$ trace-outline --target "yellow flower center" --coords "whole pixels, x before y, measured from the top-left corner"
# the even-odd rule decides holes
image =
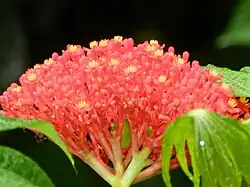
[[[115,36],[114,39],[115,40],[119,42],[122,42],[123,38],[122,36]]]
[[[88,105],[86,101],[84,100],[83,100],[79,102],[77,106],[79,107],[77,108],[81,108],[80,109],[88,107]]]
[[[129,65],[128,67],[123,70],[127,73],[133,73],[137,71],[137,67],[134,65]]]
[[[52,58],[48,58],[50,59],[46,59],[44,62],[44,64],[48,66],[52,64],[54,61]]]
[[[97,46],[98,46],[98,42],[97,41],[93,41],[89,43],[89,45],[91,49]]]
[[[162,56],[164,52],[163,51],[162,49],[157,49],[154,53],[155,56]]]
[[[97,61],[93,60],[88,62],[88,67],[91,69],[95,68],[99,66],[99,63]]]
[[[99,43],[99,46],[101,47],[105,47],[109,45],[108,44],[109,41],[105,39],[103,41],[102,39]]]
[[[159,44],[157,40],[150,40],[150,45],[158,45]]]
[[[234,99],[229,99],[228,101],[228,105],[231,107],[236,107],[237,105],[237,101]]]
[[[121,64],[120,63],[119,60],[118,60],[114,58],[113,57],[110,61],[110,64],[114,66],[117,65]]]
[[[30,81],[33,81],[37,79],[37,76],[35,72],[36,71],[28,70],[26,74],[27,75],[27,79]]]
[[[21,86],[17,86],[17,87],[12,89],[12,91],[17,92],[21,92],[22,88]]]
[[[71,52],[76,52],[77,48],[77,46],[75,45],[71,45],[68,47],[68,51]]]
[[[161,83],[165,83],[167,79],[167,77],[163,75],[160,75],[158,78],[158,82]]]

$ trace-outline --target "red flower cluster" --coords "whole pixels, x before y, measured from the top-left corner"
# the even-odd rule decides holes
[[[198,61],[189,62],[189,52],[184,52],[182,56],[174,54],[174,47],[169,47],[167,53],[163,51],[164,46],[159,45],[158,41],[152,40],[135,46],[133,39],[123,39],[119,35],[110,40],[94,41],[90,43],[90,49],[76,45],[68,45],[67,50],[63,51],[61,56],[56,53],[42,64],[38,64],[21,76],[19,80],[21,85],[13,83],[3,94],[0,98],[0,103],[3,108],[1,112],[4,116],[45,120],[51,122],[70,149],[72,153],[83,159],[85,155],[91,152],[107,167],[107,161],[114,161],[117,154],[122,156],[122,163],[126,166],[130,161],[133,153],[146,146],[152,150],[150,157],[156,164],[160,161],[162,136],[169,123],[190,110],[201,108],[236,118],[240,117],[244,112],[243,107],[239,108],[229,86],[221,82],[221,76],[214,71],[201,68]],[[123,127],[125,119],[129,121],[130,126],[131,140],[129,147],[122,149],[121,142]]]

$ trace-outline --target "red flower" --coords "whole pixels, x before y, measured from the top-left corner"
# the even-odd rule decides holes
[[[164,46],[159,45],[157,41],[153,40],[134,46],[133,39],[123,39],[119,36],[109,40],[95,41],[90,43],[90,49],[69,44],[61,56],[55,52],[49,60],[45,60],[43,64],[38,64],[20,77],[20,86],[14,83],[6,90],[0,98],[0,103],[3,109],[1,114],[11,117],[20,117],[26,119],[39,119],[51,122],[70,149],[72,153],[86,161],[88,153],[92,153],[104,166],[112,171],[114,169],[107,166],[107,162],[112,161],[114,165],[119,162],[126,167],[131,160],[132,155],[143,147],[148,147],[151,151],[150,157],[155,163],[151,166],[159,168],[162,136],[169,123],[190,110],[200,108],[206,109],[236,118],[244,113],[243,107],[239,108],[234,96],[231,91],[231,87],[221,82],[221,77],[211,70],[201,68],[198,61],[189,62],[189,52],[184,52],[182,56],[174,54],[174,48],[170,46],[167,53],[163,51]],[[121,148],[122,130],[125,118],[129,121],[132,139],[131,144],[128,148]],[[177,163],[174,159],[172,168],[176,167]]]

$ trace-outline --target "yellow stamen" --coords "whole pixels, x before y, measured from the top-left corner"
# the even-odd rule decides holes
[[[242,97],[239,99],[243,104],[247,104],[249,101],[249,99],[247,98]]]
[[[76,52],[77,50],[77,46],[75,45],[71,45],[68,47],[68,51],[71,52]]]
[[[114,66],[117,65],[121,64],[120,63],[119,60],[118,60],[114,58],[113,57],[110,61],[110,64]]]
[[[150,40],[150,45],[158,45],[159,44],[157,40]]]
[[[108,44],[109,41],[105,39],[106,40],[101,40],[99,43],[100,48],[101,47],[105,47],[109,45]]]
[[[176,64],[179,65],[183,65],[185,63],[184,59],[180,58],[182,57],[177,57]]]
[[[27,75],[27,79],[30,81],[32,81],[36,80],[37,76],[34,70],[28,70],[26,74]]]
[[[22,88],[21,86],[17,86],[17,87],[12,89],[12,91],[17,92],[21,92]]]
[[[155,56],[162,56],[164,52],[163,51],[162,49],[158,49],[154,52]]]
[[[134,65],[129,65],[128,67],[124,69],[124,72],[129,73],[133,73],[137,71],[137,67]]]
[[[115,36],[114,39],[115,40],[119,42],[122,42],[123,38],[122,36]]]
[[[80,108],[80,109],[88,107],[88,105],[86,101],[84,99],[82,102],[81,100],[78,104],[78,108]]]
[[[52,58],[48,58],[50,59],[46,59],[44,62],[44,64],[48,66],[52,64],[54,61]]]
[[[93,41],[89,43],[89,45],[91,49],[97,46],[98,46],[98,42],[97,41]]]
[[[158,78],[158,82],[161,83],[162,83],[166,82],[167,78],[166,76],[162,75],[161,74]]]
[[[231,107],[236,107],[237,105],[237,101],[234,99],[229,99],[228,101],[228,105]]]
[[[150,52],[154,52],[156,50],[156,46],[154,45],[147,44],[145,48],[145,51]]]
[[[99,63],[97,61],[93,60],[88,62],[88,66],[90,69],[95,68],[99,66]]]
[[[42,67],[41,66],[40,64],[36,64],[34,67],[34,69],[38,69]]]

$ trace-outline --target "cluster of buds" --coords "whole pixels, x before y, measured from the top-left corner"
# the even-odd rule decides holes
[[[236,98],[232,93],[231,87],[221,82],[222,77],[212,70],[201,68],[198,61],[189,62],[189,53],[185,52],[181,55],[175,55],[174,47],[169,47],[167,52],[164,52],[164,45],[160,45],[155,39],[135,46],[132,38],[124,39],[120,35],[108,40],[94,41],[90,43],[90,48],[86,48],[79,45],[68,45],[66,50],[60,55],[56,53],[42,64],[37,64],[19,78],[20,85],[13,83],[0,97],[0,103],[2,107],[1,114],[9,117],[29,119],[35,119],[48,121],[53,125],[72,153],[80,158],[94,169],[107,181],[112,183],[108,177],[126,175],[129,165],[134,164],[133,159],[138,153],[143,152],[145,163],[134,176],[131,182],[137,182],[146,179],[160,171],[161,153],[161,143],[162,137],[169,124],[178,117],[191,110],[200,108],[212,111],[238,119],[250,111],[247,102]],[[129,124],[130,144],[125,147],[122,146],[123,130],[126,120]],[[174,156],[170,164],[172,169],[178,167],[178,159]]]

